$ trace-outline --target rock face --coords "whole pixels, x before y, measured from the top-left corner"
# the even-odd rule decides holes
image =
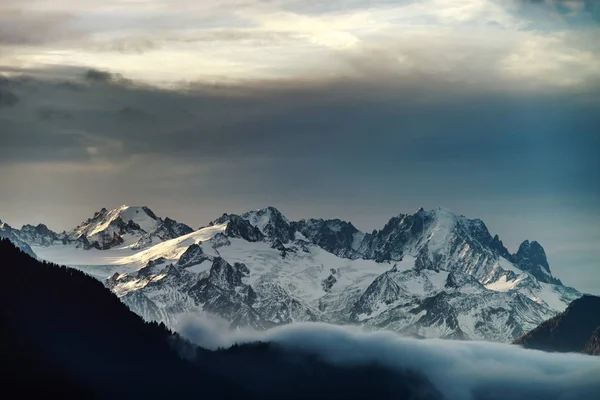
[[[18,234],[22,240],[33,245],[44,246],[50,246],[56,244],[66,244],[67,242],[65,235],[60,235],[50,230],[46,225],[42,224],[38,224],[37,226],[29,225],[25,225],[19,230]]]
[[[590,338],[583,351],[588,354],[593,355],[600,355],[600,326],[598,326]]]
[[[296,228],[275,208],[270,206],[263,209],[244,213],[241,217],[255,227],[268,238],[279,240],[283,245],[295,239]]]
[[[232,328],[248,326],[258,329],[299,321],[320,321],[345,324],[358,324],[374,329],[389,329],[412,336],[486,340],[510,342],[562,311],[581,294],[552,276],[543,249],[535,242],[527,242],[513,255],[506,249],[497,235],[492,236],[483,221],[459,216],[443,208],[395,216],[380,230],[364,233],[348,222],[338,220],[308,219],[295,222],[288,220],[273,206],[239,215],[225,214],[205,227],[191,233],[141,248],[135,232],[156,232],[157,219],[145,210],[138,211],[147,217],[141,220],[130,217],[132,211],[124,210],[102,211],[77,230],[90,246],[97,242],[106,252],[111,268],[75,265],[95,276],[105,275],[109,287],[133,310],[149,320],[157,320],[175,328],[182,314],[209,312],[227,319]],[[118,251],[131,243],[127,257],[112,251],[113,242],[123,239]]]
[[[358,243],[360,243],[363,239],[365,235],[360,232],[350,223],[342,221],[338,219],[333,220],[314,219],[302,220],[294,224],[295,229],[314,244],[333,254],[341,257],[354,259],[361,258],[362,254],[356,249]]]
[[[541,324],[530,332],[518,338],[513,342],[527,348],[560,352],[582,352],[590,354],[600,354],[600,297],[596,296],[585,295],[570,304],[565,311]]]
[[[517,252],[513,257],[514,262],[523,270],[528,272],[541,282],[554,283],[561,284],[559,279],[552,277],[544,249],[537,241],[530,242],[526,239],[520,246]]]
[[[235,238],[241,238],[246,240],[250,242],[256,242],[264,239],[264,235],[262,233],[259,228],[250,224],[250,222],[237,215],[230,215],[226,217],[227,225],[225,233],[228,237]]]
[[[190,297],[203,306],[204,310],[211,313],[227,315],[233,326],[249,326],[255,328],[262,329],[266,327],[261,323],[261,318],[252,306],[257,296],[251,286],[242,282],[242,277],[249,274],[249,269],[243,264],[236,262],[233,266],[218,256],[213,261],[207,277],[201,279],[188,290]]]

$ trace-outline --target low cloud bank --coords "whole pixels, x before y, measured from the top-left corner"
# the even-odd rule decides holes
[[[359,365],[375,362],[388,368],[401,371],[407,368],[425,373],[435,386],[450,400],[537,399],[575,400],[600,398],[600,358],[576,354],[561,354],[522,349],[517,346],[483,342],[464,342],[433,339],[421,340],[402,337],[392,332],[368,332],[356,327],[330,325],[322,323],[299,323],[275,328],[262,332],[242,330],[232,331],[227,328],[227,323],[216,317],[188,317],[181,318],[178,330],[184,337],[203,347],[214,349],[234,344],[261,341],[276,343],[288,349],[301,351],[319,355],[323,360],[336,365]]]

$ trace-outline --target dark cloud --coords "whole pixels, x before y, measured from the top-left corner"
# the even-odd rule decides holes
[[[65,110],[58,109],[51,107],[43,107],[38,110],[38,118],[42,120],[55,120],[68,119],[72,117],[69,111]]]
[[[327,82],[254,82],[239,86],[195,84],[178,91],[147,86],[104,71],[87,70],[83,80],[68,83],[35,79],[16,79],[11,81],[11,91],[22,100],[13,106],[10,114],[0,114],[4,145],[0,151],[2,162],[52,161],[63,162],[99,159],[119,163],[137,156],[154,157],[203,164],[227,160],[242,171],[253,166],[268,168],[270,179],[284,184],[290,177],[299,185],[308,175],[303,172],[320,171],[319,176],[344,186],[354,179],[367,179],[367,185],[381,186],[418,165],[422,172],[433,173],[440,168],[477,179],[488,176],[479,187],[501,191],[514,184],[525,192],[578,189],[599,195],[590,184],[600,177],[598,157],[600,117],[595,111],[600,95],[591,98],[566,94],[515,94],[488,90],[481,92],[465,86],[423,81],[400,83],[385,79],[332,80]]]
[[[582,14],[597,22],[600,22],[600,3],[596,0],[520,0],[522,3],[540,6],[544,6],[553,11],[567,17],[576,17]]]
[[[19,214],[19,208],[42,210],[47,199],[63,208],[10,223],[44,222],[57,229],[70,229],[98,208],[123,204],[146,204],[166,211],[160,213],[193,225],[203,224],[224,212],[240,212],[274,203],[293,217],[338,217],[350,220],[366,230],[379,227],[393,215],[422,207],[446,206],[466,215],[483,218],[514,246],[524,239],[540,240],[547,248],[575,245],[594,235],[598,215],[595,204],[600,200],[600,141],[599,88],[524,90],[505,84],[470,85],[463,82],[450,83],[430,75],[408,79],[390,73],[366,74],[349,78],[261,81],[232,84],[193,83],[176,89],[157,88],[104,71],[69,69],[28,73],[31,77],[9,78],[5,85],[20,101],[0,112],[0,178],[1,184],[0,209]],[[584,290],[600,292],[600,281],[592,279],[593,257],[584,257],[576,250],[563,252],[551,259],[552,266],[566,282]],[[559,228],[549,222],[566,211],[587,217],[576,222],[566,217]],[[571,273],[574,261],[588,272],[580,276]]]
[[[0,107],[8,107],[16,105],[19,99],[18,98],[15,94],[8,90],[4,89],[0,87]]]
[[[99,82],[108,82],[112,80],[113,80],[113,74],[109,73],[109,72],[93,69],[89,69],[84,75],[87,80],[89,80]]]
[[[38,45],[65,40],[73,39],[74,37],[81,38],[82,32],[73,28],[69,25],[73,17],[68,13],[49,11],[38,11],[26,10],[14,7],[4,7],[0,2],[0,46],[5,45],[14,45],[18,46],[33,45]]]
[[[132,80],[124,78],[122,74],[116,73],[112,73],[107,71],[95,69],[88,69],[83,76],[85,80],[89,82],[104,83],[110,83],[120,85],[127,85],[134,84]],[[65,82],[67,85],[73,82]]]
[[[15,105],[18,103],[19,99],[17,95],[11,91],[11,83],[8,79],[1,75],[0,76],[0,107],[10,107]]]

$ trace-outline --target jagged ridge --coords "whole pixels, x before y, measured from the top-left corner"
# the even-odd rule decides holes
[[[523,242],[516,254],[510,254],[497,235],[492,236],[482,220],[460,216],[441,208],[393,217],[381,230],[364,233],[345,221],[316,219],[290,221],[273,206],[239,215],[224,214],[204,228],[158,244],[123,259],[123,267],[112,266],[107,284],[132,309],[150,320],[162,321],[176,327],[179,314],[210,311],[227,318],[233,327],[249,325],[257,329],[297,321],[323,321],[337,323],[358,323],[377,329],[389,329],[417,336],[481,339],[511,341],[561,311],[580,294],[575,289],[565,287],[551,275],[543,248],[536,242]],[[122,215],[120,210],[102,211],[88,226],[98,226],[109,215]],[[215,279],[223,273],[235,279]]]

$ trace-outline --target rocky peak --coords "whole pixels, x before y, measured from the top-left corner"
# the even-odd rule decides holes
[[[142,206],[140,207],[143,212],[151,218],[155,220],[159,219],[153,211],[151,210],[146,206]],[[135,211],[138,212],[140,211]]]
[[[189,226],[166,217],[163,221],[163,225],[167,233],[172,237],[177,237],[185,235],[193,232],[193,229]]]
[[[13,228],[7,223],[4,222],[0,220],[0,229],[6,231],[12,231]]]
[[[496,234],[493,238],[490,244],[490,248],[500,256],[504,257],[508,260],[512,260],[512,256],[508,250],[504,245],[497,234]]]
[[[145,206],[132,206],[124,205],[110,211],[104,208],[94,214],[94,216],[78,226],[67,235],[68,239],[80,242],[87,248],[107,249],[123,243],[127,237],[128,241],[133,241],[131,247],[137,249],[147,247],[157,241],[169,240],[194,231],[188,226],[169,219],[162,220],[151,210]]]
[[[366,235],[361,246],[361,252],[368,258],[378,261],[385,261],[390,260],[397,261],[401,259],[405,253],[425,240],[425,234],[434,220],[435,212],[426,212],[420,208],[415,214],[411,215],[401,214],[390,219],[382,229],[371,234]]]
[[[0,221],[0,239],[7,239],[14,245],[22,251],[26,253],[35,258],[37,257],[31,248],[29,244],[22,240],[18,234],[18,230],[14,229],[8,224]]]
[[[517,253],[512,256],[513,261],[517,264],[520,269],[530,273],[541,282],[560,284],[560,281],[556,278],[552,277],[546,254],[542,246],[536,241],[525,240],[519,247]]]
[[[212,312],[225,308],[235,315],[244,314],[249,312],[254,313],[251,309],[252,304],[256,298],[256,294],[251,286],[243,283],[241,278],[250,272],[245,264],[239,263],[230,264],[221,257],[215,257],[210,269],[209,276],[200,280],[188,290],[188,294],[196,301],[202,304],[205,311]]]
[[[157,259],[151,260],[142,268],[137,271],[137,278],[144,277],[148,277],[157,274],[162,268],[166,261],[165,257],[158,257]]]
[[[545,252],[543,248],[537,241],[532,241],[526,240],[521,243],[516,254],[515,255],[520,258],[528,257],[529,258],[539,262],[541,267],[543,267],[547,272],[551,272],[547,262]]]
[[[203,251],[200,245],[196,244],[191,244],[187,249],[181,256],[176,264],[181,268],[185,268],[202,263],[204,261],[210,259]]]
[[[49,229],[45,224],[39,224],[36,226],[25,224],[19,232],[19,235],[23,240],[32,245],[45,246],[49,246],[60,240],[59,235]]]
[[[294,240],[295,236],[295,230],[289,220],[278,210],[275,207],[269,206],[268,207],[261,209],[244,213],[241,217],[245,219],[253,226],[259,229],[263,235],[272,239],[278,239],[283,243],[287,243]]]
[[[208,280],[212,283],[224,288],[238,286],[242,284],[242,277],[248,274],[249,272],[248,268],[244,264],[234,263],[234,265],[229,264],[226,260],[220,257],[215,257],[209,272]]]
[[[93,217],[92,218],[87,220],[87,221],[91,221],[91,220],[99,218],[105,216],[108,212],[108,210],[107,209],[103,207],[100,211],[95,212]]]
[[[237,216],[234,214],[223,213],[221,216],[214,220],[210,222],[208,226],[220,225],[228,222],[232,216]],[[202,229],[202,228],[203,227],[199,228]]]
[[[260,241],[264,239],[264,236],[260,229],[255,226],[251,225],[249,221],[237,215],[232,214],[226,216],[227,219],[224,221],[228,221],[225,230],[225,235],[231,238],[241,238],[246,240],[252,242]],[[220,218],[222,219],[225,215]]]
[[[345,258],[357,258],[360,256],[355,245],[360,242],[364,235],[350,223],[336,219],[327,220],[319,219],[300,220],[294,224],[295,228],[303,235],[313,243],[319,246],[329,252]]]

